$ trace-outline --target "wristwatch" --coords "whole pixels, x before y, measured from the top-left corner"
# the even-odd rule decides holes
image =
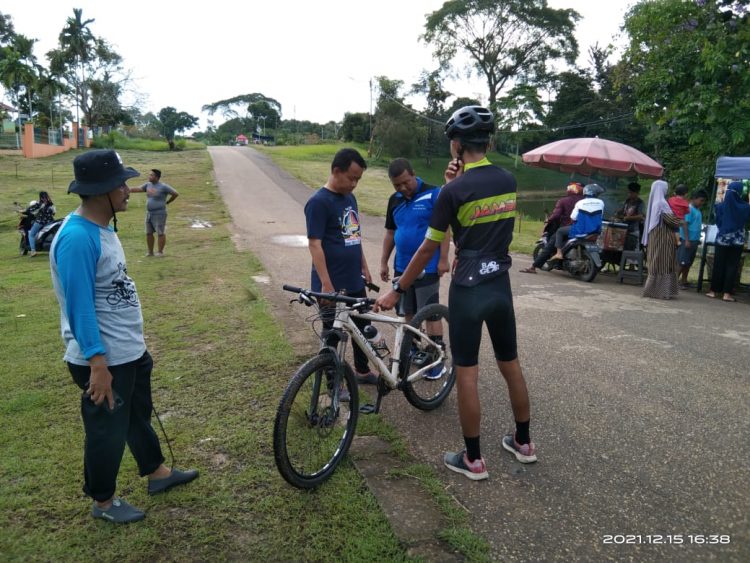
[[[393,290],[400,294],[404,294],[405,290],[400,286],[400,282],[397,280],[392,283]]]

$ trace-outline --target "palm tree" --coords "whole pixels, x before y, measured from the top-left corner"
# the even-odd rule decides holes
[[[80,81],[76,78],[76,117],[80,126],[79,109],[81,105],[86,105],[86,97],[85,76],[84,71],[86,62],[90,60],[95,42],[95,38],[88,26],[96,20],[93,19],[83,20],[82,15],[82,9],[73,8],[74,16],[67,19],[66,24],[59,37],[60,43],[67,55],[71,56],[76,60],[76,65],[80,67],[81,75]]]
[[[29,119],[32,115],[31,90],[36,84],[38,76],[39,67],[33,54],[33,46],[36,40],[30,39],[21,34],[13,35],[11,44],[2,48],[2,55],[0,59],[0,82],[10,93],[15,106],[20,108],[21,90],[25,91],[28,105]],[[20,127],[20,109],[18,126]],[[17,137],[17,145],[19,140]]]

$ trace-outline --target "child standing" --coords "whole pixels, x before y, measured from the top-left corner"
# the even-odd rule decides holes
[[[680,220],[680,228],[675,231],[676,246],[680,246],[680,229],[685,228],[685,217],[689,210],[689,202],[687,197],[688,189],[684,184],[679,184],[675,189],[675,195],[669,198],[667,202],[674,215]]]
[[[680,244],[677,255],[679,267],[678,280],[680,289],[688,289],[688,281],[687,277],[690,269],[695,259],[698,247],[700,243],[700,237],[702,225],[702,214],[700,209],[705,203],[708,197],[705,190],[700,189],[693,192],[688,211],[684,217],[683,224],[680,228]]]

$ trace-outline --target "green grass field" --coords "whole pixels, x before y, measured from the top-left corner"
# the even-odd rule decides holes
[[[325,182],[330,172],[330,164],[334,155],[344,145],[298,145],[300,146],[254,147],[269,155],[278,166],[282,167],[311,188],[318,188]],[[387,162],[371,162],[354,192],[361,210],[370,215],[384,216],[388,199],[394,191],[387,174]],[[511,247],[512,252],[531,254],[542,229],[542,222],[519,215],[516,221],[514,240]],[[442,176],[445,166],[444,162],[434,161],[431,168],[426,167],[424,161],[415,159],[412,163],[417,173],[427,181],[439,185],[443,182]],[[545,174],[557,174],[550,171],[529,168],[523,165],[528,175],[531,170]],[[503,165],[503,157],[494,153],[490,157],[493,162],[497,159]],[[367,158],[366,147],[357,146],[357,149]]]
[[[141,194],[132,194],[129,212],[119,214],[120,235],[143,306],[147,344],[155,359],[154,398],[181,467],[197,467],[203,475],[192,484],[159,497],[148,497],[129,452],[125,455],[118,485],[119,493],[148,512],[146,521],[120,529],[89,517],[90,501],[80,492],[83,436],[79,413],[79,390],[74,386],[63,362],[58,308],[52,289],[46,253],[33,258],[18,256],[13,201],[28,203],[41,188],[49,191],[62,217],[77,206],[77,197],[65,194],[71,176],[73,152],[38,161],[0,155],[0,332],[0,350],[4,367],[0,387],[0,551],[4,560],[313,560],[408,560],[361,478],[347,461],[327,486],[305,494],[286,485],[275,470],[271,441],[274,413],[283,388],[298,361],[249,277],[261,269],[254,256],[235,250],[227,228],[228,215],[211,177],[211,161],[206,151],[159,153],[122,151],[124,162],[144,172],[152,166],[163,169],[163,179],[179,190],[182,197],[170,208],[168,254],[164,259],[143,259],[145,247],[142,224],[145,202]],[[190,229],[196,218],[213,223],[213,229]],[[378,432],[379,421],[362,424],[362,432]]]
[[[42,190],[49,191],[61,218],[78,206],[78,198],[67,194],[75,152],[37,160],[0,155],[0,350],[5,368],[0,383],[0,547],[3,560],[79,561],[84,560],[254,560],[287,561],[370,560],[411,561],[354,466],[346,459],[327,485],[306,493],[288,486],[278,475],[273,458],[272,429],[276,408],[286,383],[303,358],[297,357],[250,278],[263,269],[252,253],[236,251],[228,231],[229,216],[212,178],[210,158],[205,150],[158,153],[122,150],[123,160],[143,173],[129,184],[138,186],[149,168],[157,167],[182,196],[170,208],[167,257],[144,258],[143,216],[146,202],[143,194],[132,194],[128,211],[119,215],[119,233],[143,307],[146,341],[155,361],[153,381],[154,400],[173,445],[178,466],[199,468],[202,477],[189,485],[157,497],[148,497],[131,455],[126,451],[117,492],[148,513],[145,521],[122,529],[89,517],[90,501],[81,493],[83,433],[79,413],[80,394],[61,359],[63,351],[59,330],[59,309],[52,289],[46,252],[32,258],[19,256],[14,201],[24,206]],[[470,532],[466,512],[457,509],[430,468],[416,464],[408,470],[433,494],[449,522],[441,537],[469,560],[487,560],[488,544]],[[360,417],[357,433],[382,436],[407,460],[409,456],[396,432],[378,416]],[[213,229],[191,229],[195,219],[212,223]]]

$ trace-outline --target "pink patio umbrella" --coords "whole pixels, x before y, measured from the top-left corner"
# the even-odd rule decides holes
[[[657,162],[638,150],[626,145],[612,141],[596,137],[594,138],[576,138],[557,141],[539,147],[522,155],[523,162],[531,166],[551,169],[563,172],[576,173],[587,176],[597,173],[607,176],[638,176],[650,178],[660,178],[664,168]]]

